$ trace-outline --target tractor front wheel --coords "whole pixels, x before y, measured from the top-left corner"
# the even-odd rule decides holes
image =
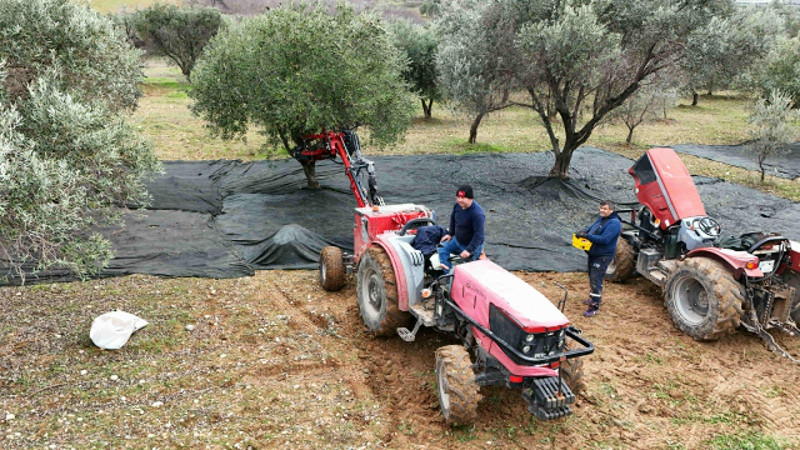
[[[476,420],[478,403],[481,398],[468,352],[462,345],[449,345],[437,349],[435,370],[437,383],[437,389],[441,411],[447,423],[454,426],[461,425],[470,425]]]
[[[335,246],[326,246],[321,250],[319,263],[320,283],[323,289],[327,291],[339,291],[344,285],[346,272],[341,249]]]
[[[632,247],[622,236],[618,240],[615,252],[614,257],[606,270],[605,278],[616,283],[621,283],[626,281],[634,275],[635,271],[635,267],[634,252]]]
[[[577,395],[580,392],[584,390],[586,386],[583,380],[584,371],[582,358],[571,358],[562,362],[559,368],[560,374],[563,380],[569,387],[572,392]],[[568,344],[564,344],[564,352],[571,350],[571,346]]]
[[[384,250],[379,247],[371,247],[362,256],[359,263],[357,275],[357,291],[358,303],[363,320],[370,332],[377,336],[392,336],[398,327],[407,326],[411,315],[399,310],[396,277],[390,259]]]
[[[800,327],[800,273],[790,270],[785,270],[781,277],[790,287],[794,288],[794,292],[790,304],[790,316],[797,326]]]
[[[716,340],[723,335],[734,331],[739,325],[745,298],[742,286],[735,280],[729,270],[719,262],[708,258],[696,257],[679,262],[675,270],[669,277],[664,289],[665,302],[672,320],[680,330],[697,340],[704,341]]]

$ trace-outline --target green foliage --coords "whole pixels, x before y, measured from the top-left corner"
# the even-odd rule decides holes
[[[514,77],[509,62],[507,47],[510,37],[503,17],[492,4],[475,0],[465,0],[451,3],[437,22],[437,28],[441,41],[437,55],[436,65],[442,89],[446,91],[446,95],[455,109],[476,117],[471,129],[469,143],[475,144],[477,128],[483,116],[508,106],[508,93],[513,84]]]
[[[780,91],[790,96],[794,108],[800,107],[800,37],[780,39],[776,44],[768,56],[762,71],[757,77],[763,96],[768,96],[771,91]]]
[[[157,3],[151,7],[137,11],[125,16],[121,19],[129,33],[131,39],[145,48],[152,54],[166,57],[177,65],[187,80],[190,80],[193,67],[202,53],[204,48],[224,25],[223,17],[218,9],[209,7],[202,8],[188,7],[179,7],[175,5]]]
[[[78,7],[61,0],[36,0],[31,2],[7,1],[0,4],[0,62],[0,105],[0,256],[8,272],[0,276],[19,276],[24,281],[25,271],[45,269],[54,265],[66,267],[79,274],[95,273],[111,256],[109,243],[92,229],[103,221],[116,217],[120,206],[147,202],[142,178],[158,167],[148,145],[116,111],[124,107],[133,107],[139,94],[136,84],[139,75],[138,54],[115,29],[111,21],[84,7]]]
[[[426,99],[431,102],[440,100],[441,96],[437,81],[437,74],[435,62],[438,43],[438,38],[432,25],[418,25],[404,19],[399,19],[391,23],[390,29],[394,40],[394,44],[406,58],[407,64],[402,73],[403,78],[410,85],[412,89],[422,100],[424,109]],[[430,117],[430,111],[426,108],[426,117]]]
[[[796,138],[798,134],[796,128],[790,122],[798,117],[799,111],[792,109],[791,100],[789,96],[778,91],[772,91],[768,98],[759,99],[749,120],[752,127],[750,134],[752,140],[750,144],[755,159],[759,165],[762,183],[765,178],[765,170],[764,163],[767,158],[775,156],[783,152],[787,144]]]
[[[463,0],[463,6],[454,6],[451,12],[459,18],[448,22],[474,24],[486,30],[483,40],[491,50],[477,53],[479,60],[496,60],[498,64],[483,64],[474,76],[477,80],[498,80],[507,86],[520,85],[531,97],[530,107],[538,113],[549,136],[556,162],[550,172],[551,176],[566,177],[573,151],[588,140],[594,129],[608,113],[621,105],[642,85],[657,73],[674,66],[685,50],[685,43],[692,31],[702,26],[721,8],[730,7],[731,1],[705,0],[620,0],[570,1],[550,0],[535,2],[524,0],[502,0],[480,8],[471,0]],[[460,34],[451,34],[444,26],[442,51],[465,38]],[[558,133],[553,121],[558,118],[563,131]],[[446,68],[440,65],[444,78]]]
[[[111,21],[90,9],[87,5],[77,5],[67,0],[5,0],[0,3],[0,60],[5,60],[7,74],[3,87],[6,92],[8,101],[15,103],[26,96],[28,85],[54,67],[58,68],[61,81],[84,100],[103,100],[113,109],[134,108],[140,95],[137,84],[142,75],[140,67],[139,52],[128,45],[120,32]]]
[[[24,277],[23,270],[41,270],[56,265],[66,267],[79,274],[95,274],[111,256],[109,243],[98,234],[91,231],[93,226],[115,216],[118,205],[146,203],[147,195],[142,184],[142,178],[158,166],[148,146],[121,117],[114,114],[102,103],[83,104],[70,94],[63,92],[51,78],[40,78],[31,87],[28,99],[18,109],[4,106],[0,110],[0,224],[0,254],[4,260],[11,261],[10,274]]]
[[[694,32],[688,40],[686,54],[682,63],[687,79],[687,85],[693,93],[703,89],[709,92],[730,87],[736,84],[746,87],[751,85],[752,72],[760,65],[778,35],[783,32],[780,17],[772,10],[767,8],[751,9],[740,9],[730,17],[713,17],[708,24]]]
[[[315,8],[277,8],[263,16],[246,19],[239,25],[222,32],[213,40],[198,63],[194,76],[194,88],[189,94],[195,101],[192,110],[209,122],[211,130],[226,139],[244,135],[251,123],[257,125],[273,142],[282,142],[288,152],[291,143],[301,144],[303,135],[321,130],[369,127],[371,142],[381,144],[393,142],[401,137],[409,125],[413,111],[412,98],[400,76],[402,68],[401,59],[380,19],[369,13],[355,14],[350,7],[339,7],[333,17],[319,6]]]

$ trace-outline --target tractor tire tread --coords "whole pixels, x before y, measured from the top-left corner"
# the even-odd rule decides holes
[[[447,423],[453,426],[473,424],[477,418],[477,406],[482,397],[479,393],[479,387],[476,383],[471,361],[467,351],[462,345],[451,345],[438,348],[436,352],[437,370],[444,370],[447,378],[447,388],[450,400],[450,411],[443,411]]]
[[[746,302],[742,287],[734,278],[730,271],[721,263],[709,258],[697,257],[687,259],[678,264],[676,268],[667,281],[664,288],[665,303],[676,326],[682,331],[693,338],[700,341],[712,341],[733,332],[739,327],[741,317],[743,313],[742,306]],[[705,323],[700,326],[692,326],[681,321],[675,303],[671,299],[670,291],[672,287],[672,283],[678,275],[688,271],[696,278],[701,277],[705,279],[704,287],[713,294],[714,311],[708,311],[714,323]],[[712,308],[711,303],[708,308]]]
[[[800,273],[789,269],[785,269],[781,277],[785,283],[795,289],[790,303],[790,316],[797,326],[800,327]]]
[[[327,291],[338,291],[344,286],[346,279],[346,271],[342,257],[341,249],[335,246],[325,246],[320,253],[320,275],[322,272],[323,265],[325,268],[325,278],[320,280],[322,288]]]
[[[634,252],[631,246],[623,237],[619,237],[613,261],[612,262],[613,268],[611,272],[612,273],[606,272],[605,278],[614,283],[623,283],[633,277],[636,271],[635,266]]]
[[[394,270],[390,260],[384,249],[375,246],[368,249],[369,256],[373,259],[380,269],[385,284],[387,305],[385,315],[379,326],[376,330],[372,330],[372,334],[377,337],[389,337],[395,335],[397,328],[406,326],[409,324],[411,316],[406,312],[400,311],[398,301],[398,295]]]
[[[560,368],[561,376],[563,380],[570,388],[575,395],[585,390],[586,386],[583,380],[584,372],[583,358],[570,358],[561,363]],[[571,346],[565,343],[564,352],[571,350]]]

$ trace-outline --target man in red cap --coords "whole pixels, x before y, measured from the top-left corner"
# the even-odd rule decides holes
[[[451,217],[450,226],[446,234],[442,237],[441,243],[445,244],[437,249],[441,265],[448,271],[452,269],[452,264],[448,259],[451,254],[457,254],[464,260],[468,261],[476,259],[480,256],[484,246],[485,237],[484,233],[485,213],[479,204],[474,201],[473,188],[469,185],[461,185],[456,192],[456,200]]]

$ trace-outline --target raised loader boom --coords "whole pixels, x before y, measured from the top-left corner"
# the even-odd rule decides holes
[[[336,162],[337,155],[344,166],[346,175],[350,182],[350,188],[356,198],[358,207],[363,207],[384,204],[382,198],[377,195],[377,184],[373,162],[365,158],[361,155],[359,139],[355,131],[347,130],[343,131],[325,131],[319,134],[313,134],[302,136],[305,142],[316,142],[316,144],[299,146],[292,151],[292,155],[295,159],[317,161],[329,159]],[[367,178],[367,187],[364,186],[361,178],[363,170],[366,170]]]

